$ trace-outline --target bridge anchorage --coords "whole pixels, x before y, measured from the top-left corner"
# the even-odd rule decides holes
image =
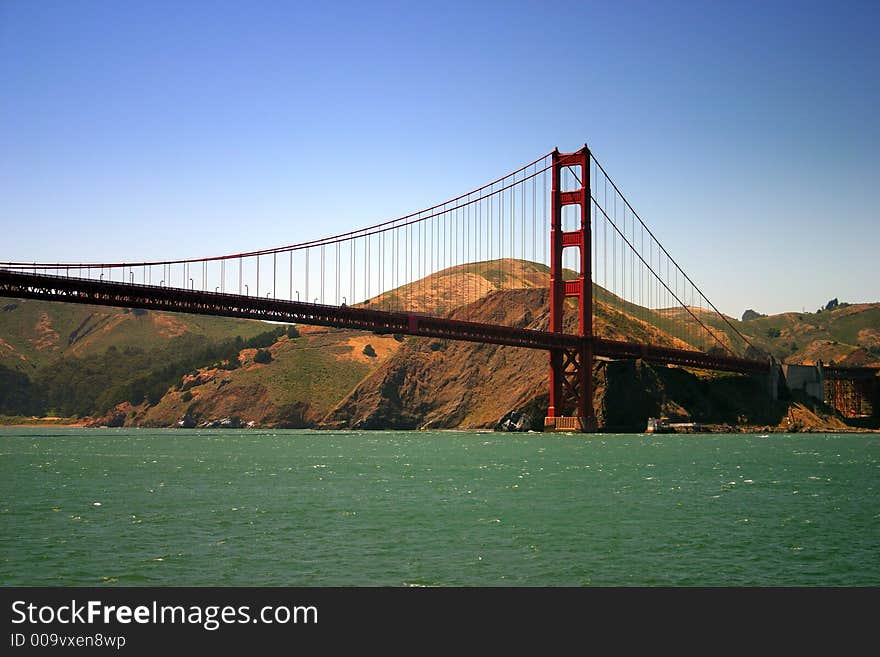
[[[770,375],[772,365],[709,300],[661,244],[586,145],[573,153],[551,152],[505,176],[441,204],[362,229],[280,247],[200,258],[78,262],[0,262],[0,296],[225,316],[317,325],[543,350],[549,354],[549,401],[544,425],[546,430],[593,431],[598,427],[593,405],[593,364],[598,359],[632,359],[695,368]]]

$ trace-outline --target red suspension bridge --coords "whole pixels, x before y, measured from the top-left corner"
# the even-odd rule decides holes
[[[744,373],[769,373],[771,366],[695,284],[648,227],[586,146],[573,153],[552,152],[501,178],[439,205],[359,230],[282,247],[204,258],[130,262],[0,262],[0,295],[320,325],[548,350],[550,399],[546,422],[548,428],[587,430],[596,428],[592,402],[592,364],[596,358],[640,358],[659,363]],[[510,323],[472,322],[450,318],[450,311],[488,296],[501,294],[508,304],[524,304],[519,319]],[[549,306],[529,309],[523,295],[504,295],[506,290],[548,287]]]

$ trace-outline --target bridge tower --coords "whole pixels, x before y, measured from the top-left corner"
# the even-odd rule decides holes
[[[550,232],[550,332],[564,332],[564,308],[567,297],[578,300],[578,333],[582,339],[577,349],[555,349],[550,352],[550,387],[549,406],[545,422],[545,430],[594,431],[597,425],[593,405],[593,392],[592,377],[593,363],[592,280],[590,158],[590,149],[586,145],[573,153],[560,153],[556,148],[552,154],[551,223]],[[568,248],[578,249],[580,270],[576,279],[564,280],[563,251]],[[564,231],[563,214],[566,207],[578,213],[579,227],[569,231]],[[579,185],[570,189],[564,188],[563,172],[566,168],[572,174],[565,178],[574,178]]]

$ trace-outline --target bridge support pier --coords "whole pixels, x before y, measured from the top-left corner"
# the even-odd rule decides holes
[[[766,375],[767,387],[769,395],[771,400],[775,401],[779,399],[779,392],[780,378],[782,374],[782,368],[776,359],[771,355],[769,358],[769,371]]]
[[[566,299],[570,297],[578,300],[579,335],[583,338],[578,348],[550,351],[550,396],[548,412],[545,418],[545,430],[570,431],[596,431],[596,420],[593,408],[592,282],[590,160],[590,151],[586,145],[576,152],[562,154],[556,149],[552,154],[551,222],[550,231],[550,332],[564,332],[564,311]],[[580,272],[575,280],[565,280],[563,264],[563,252],[565,248],[578,249]],[[579,225],[575,230],[565,231],[563,225],[563,210],[567,207],[579,213]],[[577,185],[564,189],[563,171],[569,169],[569,178],[577,181]]]
[[[550,402],[544,426],[545,431],[563,431],[596,432],[597,424],[593,408],[593,354],[592,346],[585,340],[582,347],[576,350],[551,351],[550,356],[551,378]],[[565,415],[566,410],[574,414],[569,416]]]

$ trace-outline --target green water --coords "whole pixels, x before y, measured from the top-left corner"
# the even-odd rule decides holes
[[[880,585],[880,435],[603,435],[599,436],[400,432],[368,432],[0,429],[0,585],[280,585]]]

